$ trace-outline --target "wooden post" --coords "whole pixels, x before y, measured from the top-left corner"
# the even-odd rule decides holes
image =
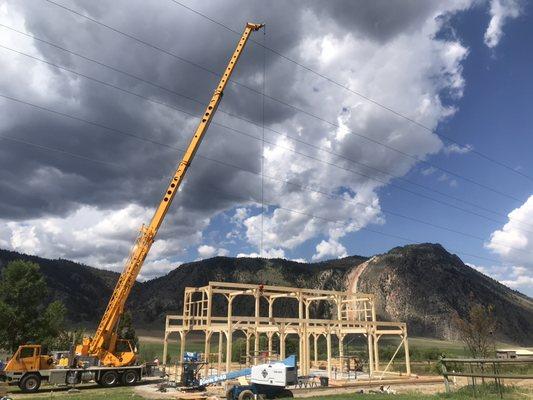
[[[342,374],[344,370],[344,364],[343,360],[344,354],[344,349],[343,345],[344,335],[342,334],[338,334],[337,337],[338,337],[339,349],[339,355],[340,369],[340,373]]]
[[[185,331],[180,331],[180,348],[179,363],[182,363],[183,361],[186,345],[186,338],[187,332]]]
[[[318,366],[318,341],[319,335],[315,333],[314,335],[313,333],[314,341],[314,358],[315,368],[319,367]]]
[[[410,358],[408,340],[407,333],[407,329],[408,328],[404,327],[404,333],[403,337],[404,341],[405,363],[406,369],[406,373],[409,377],[411,375]]]
[[[305,346],[306,368],[305,366],[306,375],[310,374],[311,361],[310,350],[310,336],[306,328],[305,337]]]
[[[208,326],[211,326],[211,316],[212,304],[212,300],[213,294],[211,285],[208,286],[207,297],[207,321],[206,321]]]
[[[162,364],[166,366],[167,364],[168,343],[168,335],[170,335],[166,332],[165,332],[163,344],[163,355]],[[167,326],[168,324],[168,316],[167,318]]]
[[[217,374],[220,374],[221,372],[222,357],[223,345],[223,334],[224,333],[220,332],[218,334],[218,357],[217,370]]]
[[[248,368],[250,365],[250,336],[251,336],[248,330],[246,330],[245,335],[245,354],[246,352],[245,360],[245,364]]]
[[[374,372],[374,366],[373,347],[373,343],[372,336],[370,332],[370,330],[367,331],[368,352],[368,356],[369,374],[371,378]]]
[[[374,348],[374,365],[375,365],[374,369],[376,372],[380,370],[379,361],[379,343],[378,345],[379,340],[379,336],[374,331],[373,336],[374,344],[373,342]]]
[[[310,318],[310,309],[311,301],[305,301],[305,317],[306,319],[304,323],[304,346],[305,368],[305,375],[309,375],[310,371],[311,358],[310,351],[310,344],[308,326],[308,322]]]
[[[273,332],[267,332],[268,344],[268,355],[270,359],[272,357],[273,349]]]
[[[210,343],[212,332],[213,331],[206,331],[205,333],[204,354],[205,361],[206,363],[204,369],[205,376],[206,378],[209,374],[210,362],[209,358],[210,350]]]
[[[234,298],[231,294],[228,297],[227,327],[226,336],[226,373],[229,373],[231,371],[232,353],[232,320],[231,322],[232,315],[232,303]]]
[[[280,359],[284,359],[286,358],[285,347],[285,341],[286,335],[284,332],[280,332],[279,336],[280,340]]]
[[[327,349],[327,370],[328,378],[331,379],[332,365],[331,360],[332,356],[331,339],[331,333],[328,331],[326,335]]]

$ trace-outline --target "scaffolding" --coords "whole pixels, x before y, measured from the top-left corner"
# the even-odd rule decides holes
[[[210,282],[206,287],[187,287],[184,294],[183,315],[167,315],[163,347],[163,361],[167,363],[168,345],[171,334],[179,334],[180,348],[179,360],[183,359],[188,334],[192,332],[201,332],[205,335],[204,354],[210,354],[213,335],[218,336],[218,351],[215,357],[218,371],[232,371],[232,349],[235,333],[241,331],[246,339],[246,357],[252,363],[257,363],[259,358],[251,356],[261,354],[260,343],[261,334],[267,337],[267,349],[263,349],[267,357],[274,354],[274,337],[277,337],[278,347],[277,352],[282,359],[286,357],[286,339],[289,334],[297,335],[299,344],[298,348],[299,372],[303,375],[309,375],[312,367],[317,367],[319,362],[318,341],[321,337],[325,337],[327,354],[326,363],[327,376],[331,378],[333,369],[332,336],[338,339],[338,357],[341,361],[344,357],[344,341],[347,335],[360,335],[365,338],[368,355],[368,371],[370,378],[382,379],[385,374],[398,374],[390,370],[391,363],[403,346],[405,357],[405,376],[411,376],[406,323],[376,321],[375,297],[370,294],[276,286],[217,282]],[[380,339],[385,336],[400,337],[400,342],[390,360],[381,363],[379,349]],[[275,303],[281,299],[294,299],[294,317],[276,317]],[[253,311],[252,315],[238,315],[233,306],[239,296],[251,297]],[[329,310],[333,310],[332,319],[318,318],[310,318],[312,308],[321,302],[326,302]],[[282,311],[285,316],[290,310],[289,306]],[[339,363],[341,374],[344,362]],[[214,308],[214,300],[215,296],[218,301]],[[250,342],[253,338],[253,350]],[[206,375],[210,366],[206,366]],[[311,343],[313,352],[311,358]]]

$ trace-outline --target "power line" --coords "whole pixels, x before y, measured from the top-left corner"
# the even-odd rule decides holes
[[[446,135],[442,134],[418,121],[392,108],[348,87],[325,75],[267,46],[251,38],[251,41],[278,56],[293,63],[309,72],[310,72],[335,85],[350,92],[383,109],[388,111],[397,116],[423,129],[459,146],[464,147],[465,145],[454,139]],[[511,171],[523,177],[533,181],[532,177],[504,163],[475,149],[470,149],[471,152],[485,159]],[[172,2],[208,20],[213,23],[218,25],[235,34],[239,35],[241,34],[228,26],[176,0],[169,0]]]
[[[33,107],[43,111],[48,111],[56,115],[92,125],[114,133],[134,138],[143,141],[182,152],[186,151],[178,147],[156,141],[134,134],[98,123],[53,110],[24,101],[0,94],[0,97]],[[330,198],[359,205],[374,207],[372,204],[358,201],[348,200],[340,196],[334,195],[286,180],[266,175],[226,162],[202,155],[198,154],[198,157],[218,164],[252,174],[257,175],[261,175],[266,178],[297,187],[305,191],[312,192],[326,196]],[[380,209],[385,213],[416,222],[482,241],[485,242],[484,238],[419,219],[388,210]],[[36,146],[49,150],[59,152],[71,155],[80,156],[73,153],[38,145]],[[530,252],[510,246],[504,246],[510,249],[530,254]],[[79,157],[91,161],[101,162],[84,156],[83,156]],[[279,205],[274,207],[281,208]],[[35,145],[33,143],[28,144]]]
[[[306,216],[310,218],[332,223],[341,223],[345,220],[336,220],[315,215],[299,210],[283,207],[273,204],[267,204],[267,207],[271,207],[292,213]],[[413,244],[420,244],[425,243],[407,237],[389,233],[362,226],[357,226],[358,229],[401,240]],[[206,190],[220,193],[230,197],[247,201],[250,200],[242,196],[240,196],[233,193],[229,193],[221,189],[217,188],[210,186]],[[449,249],[456,254],[461,254],[476,258],[481,259],[499,264],[502,264],[501,260],[497,260],[495,259],[454,250],[455,249]]]
[[[441,204],[485,218],[498,223],[506,223],[503,221],[493,219],[457,206],[411,190],[403,187],[354,170],[321,159],[278,144],[273,142],[268,141],[247,133],[220,123],[214,122],[212,123],[235,133],[249,137],[255,140],[262,140],[270,145],[278,147],[329,166],[343,170],[383,184],[392,186],[417,196],[425,198]],[[2,45],[0,47],[18,54],[49,65],[103,85],[150,102],[167,107],[195,118],[199,118],[196,115],[165,102],[153,99],[121,87],[101,80],[39,58]],[[398,177],[382,170],[354,160],[320,147],[293,137],[279,133],[280,135],[337,156],[351,162],[377,171],[394,179],[398,179],[441,195],[491,213],[505,217],[506,215],[477,204],[426,186],[402,177]],[[187,98],[199,103],[201,102],[188,96]],[[182,95],[176,92],[173,92],[178,95]],[[118,71],[115,67],[110,67]],[[252,122],[255,125],[260,126]]]
[[[0,139],[3,139],[24,144],[44,150],[70,156],[88,161],[112,166],[121,167],[121,165],[88,157],[61,149],[45,146],[25,140],[0,135]],[[279,206],[275,204],[267,204],[267,207],[270,207],[322,220],[333,223],[346,222],[343,220],[334,220],[301,211]],[[357,228],[393,238],[404,240],[410,243],[422,243],[406,237],[396,235],[362,226],[358,226]],[[249,198],[224,191],[218,188],[210,187],[205,188],[205,189],[243,200],[249,201]],[[456,254],[464,254],[473,257],[488,260],[497,263],[501,263],[501,261],[482,256],[454,251]],[[235,168],[240,169],[246,172],[255,173],[214,159],[207,159],[211,161]],[[407,217],[400,214],[395,215],[426,224],[426,222]],[[478,238],[475,236],[452,230],[450,231],[463,235],[469,236],[473,238]],[[448,230],[450,229],[434,224],[430,225],[442,229]],[[394,213],[380,209],[385,213],[394,215]],[[284,182],[292,185],[293,183],[285,180]],[[359,202],[360,205],[370,204]],[[511,249],[520,250],[510,247]],[[206,157],[198,155],[202,158]],[[298,183],[294,185],[299,186]]]
[[[507,215],[487,208],[483,206],[457,197],[441,191],[396,175],[390,173],[364,163],[356,161],[336,152],[330,150],[324,147],[315,145],[298,138],[283,133],[274,129],[265,127],[264,124],[260,125],[252,121],[220,109],[218,111],[232,117],[247,122],[262,129],[263,132],[266,129],[283,137],[335,156],[350,162],[378,172],[394,179],[397,179],[439,194],[457,201],[463,202],[472,206],[477,207],[493,214],[505,217]],[[65,48],[43,39],[26,33],[0,23],[0,26],[11,30],[20,34],[45,43],[73,55],[134,79],[199,104],[204,105],[204,102],[184,94],[160,85],[128,72],[109,65],[102,62]],[[21,55],[24,55],[53,66],[95,81],[99,83],[103,83],[101,80],[97,80],[69,69],[9,48],[4,47],[5,49],[16,52]],[[514,200],[519,201],[519,199],[511,195],[489,188],[490,190]],[[291,152],[294,150],[275,143],[268,143],[277,147],[281,147]],[[176,108],[164,103],[164,105],[172,108],[180,112],[186,113],[188,112]],[[189,113],[188,114],[196,118],[196,115]],[[148,102],[153,100],[145,98]],[[115,85],[111,87],[116,89]],[[264,102],[264,95],[262,97]]]
[[[118,29],[52,0],[43,0],[47,2],[74,14],[112,31],[160,52],[186,63],[194,66],[217,77],[221,76],[220,74],[199,64],[178,55],[170,51],[150,43],[131,34],[122,31]],[[346,129],[347,132],[377,145],[384,147],[401,155],[437,169],[441,171],[504,196],[508,197],[508,195],[477,181],[422,159],[420,157],[410,154],[386,144],[356,132],[352,130]],[[338,124],[334,123],[298,107],[271,96],[265,94],[234,79],[230,79],[231,83],[245,88],[259,95],[262,95],[271,100],[279,103],[337,128],[341,128]],[[528,176],[518,171],[513,171],[527,177]],[[514,200],[521,202],[518,198]]]
[[[51,147],[39,144],[18,138],[10,137],[11,136],[0,135],[0,139],[18,143],[23,144],[44,150],[58,153],[71,156],[72,157],[85,160],[85,161],[89,161],[110,166],[116,166],[114,167],[121,166],[118,164],[92,158],[82,155],[64,150]]]
[[[292,150],[294,153],[310,159],[366,178],[387,185],[394,187],[406,192],[461,211],[495,222],[499,224],[505,223],[505,221],[498,220],[458,206],[412,190],[398,185],[392,182],[388,182],[354,170],[311,156],[307,154]],[[42,62],[67,71],[98,83],[145,100],[171,108],[191,116],[198,118],[196,115],[164,102],[158,101],[123,88],[77,72],[61,66],[18,51],[2,45],[0,47]],[[219,123],[213,122],[214,125],[220,126],[232,132],[236,132],[254,139],[259,140],[254,136]],[[274,143],[266,141],[264,142],[274,145]]]

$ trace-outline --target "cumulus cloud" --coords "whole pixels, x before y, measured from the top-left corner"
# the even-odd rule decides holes
[[[521,291],[529,295],[533,290],[533,276],[529,268],[522,266],[496,265],[485,266],[466,263],[467,265],[492,278],[513,289]]]
[[[507,261],[528,267],[532,272],[533,268],[533,235],[531,227],[531,222],[533,219],[533,194],[519,207],[515,209],[508,214],[508,222],[500,229],[495,231],[491,234],[490,240],[484,245],[489,249],[500,256],[503,260]]]
[[[490,275],[497,279],[502,283],[514,289],[520,290],[527,293],[533,293],[533,233],[530,222],[533,218],[533,195],[527,199],[525,203],[508,214],[508,222],[500,229],[493,232],[485,246],[493,252],[499,255],[502,261],[510,263],[515,265],[508,267],[493,268],[488,271]]]
[[[270,248],[265,250],[262,254],[256,252],[248,253],[238,253],[237,256],[239,258],[249,257],[250,258],[257,258],[261,257],[266,258],[285,258],[285,253],[283,249]],[[298,259],[299,262],[302,259]]]
[[[328,241],[322,240],[316,247],[316,252],[311,259],[314,261],[321,260],[327,258],[340,258],[348,256],[346,249],[342,244],[338,242],[333,239],[329,239]]]
[[[497,46],[503,34],[502,28],[507,21],[518,17],[521,13],[521,0],[491,0],[490,3],[490,10],[489,10],[491,18],[484,35],[484,42],[489,48],[493,48]]]
[[[217,248],[212,246],[206,245],[200,245],[197,250],[200,258],[201,259],[210,258],[216,256],[227,256],[229,255],[229,251],[227,249],[223,248]]]
[[[83,206],[65,217],[44,217],[22,221],[10,221],[0,220],[0,224],[5,228],[0,230],[0,241],[2,247],[29,254],[52,258],[70,258],[82,263],[119,272],[123,268],[141,225],[149,220],[152,210],[131,204],[121,209],[100,209],[90,206]],[[173,260],[179,255],[184,253],[185,246],[198,241],[201,237],[192,237],[179,239],[163,233],[162,237],[154,243],[139,279],[149,279],[170,271],[182,262]]]
[[[370,224],[384,224],[378,192],[388,181],[360,165],[361,163],[401,177],[412,169],[416,162],[352,133],[359,133],[422,159],[445,148],[438,137],[269,53],[266,59],[266,93],[334,123],[330,124],[266,98],[263,116],[261,97],[241,86],[229,85],[215,121],[259,137],[262,129],[229,116],[226,111],[266,125],[264,153],[260,142],[212,124],[147,261],[158,272],[180,259],[225,254],[227,249],[202,243],[202,234],[217,216],[234,209],[230,222],[237,231],[228,233],[233,240],[242,240],[256,250],[240,256],[257,256],[262,241],[264,257],[281,257],[306,242],[325,238],[317,247],[315,257],[338,257],[346,252],[341,238]],[[0,224],[0,244],[45,256],[70,258],[106,268],[120,269],[141,222],[147,222],[181,154],[175,147],[184,148],[198,120],[174,109],[144,101],[5,50],[0,50],[0,89],[5,93],[143,137],[153,142],[141,141],[4,100],[0,101],[4,112],[0,124],[0,133],[54,147],[111,164],[100,164],[11,143],[0,146]],[[203,2],[196,7],[237,29],[260,14],[268,23],[268,45],[326,75],[433,128],[455,112],[455,106],[441,102],[441,91],[459,99],[465,86],[461,65],[469,51],[458,39],[439,39],[437,34],[447,19],[439,18],[469,8],[469,0],[392,3],[386,1],[364,2],[311,2],[304,8],[297,2],[277,2],[266,8],[255,2]],[[87,21],[80,30],[80,19],[49,3],[7,1],[0,9],[1,22],[117,67],[206,103],[218,78]],[[237,37],[169,2],[146,3],[121,0],[112,4],[88,2],[72,7],[215,71],[222,71]],[[199,115],[203,106],[145,84],[2,28],[0,43],[28,53]],[[251,42],[237,67],[235,80],[262,91],[263,50]],[[263,155],[265,216],[258,215],[262,188],[258,175]],[[310,142],[310,147],[271,132],[268,128]]]

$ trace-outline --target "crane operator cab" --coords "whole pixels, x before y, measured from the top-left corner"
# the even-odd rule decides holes
[[[134,365],[136,361],[137,351],[130,340],[124,339],[120,339],[113,335],[107,350],[100,348],[98,354],[91,354],[89,350],[92,340],[92,338],[84,338],[81,345],[76,346],[75,354],[78,360],[88,366],[90,365],[95,366],[99,365],[108,366],[121,366]]]

